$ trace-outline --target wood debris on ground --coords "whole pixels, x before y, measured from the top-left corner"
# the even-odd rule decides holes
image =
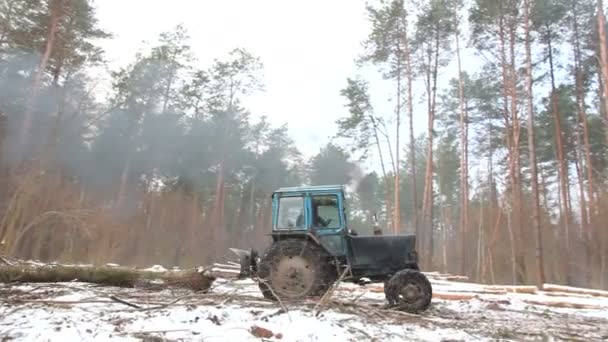
[[[418,340],[422,341],[453,340],[539,339],[560,340],[608,340],[608,299],[596,290],[562,287],[548,284],[539,288],[532,286],[489,285],[447,280],[451,275],[430,272],[434,293],[430,309],[420,314],[409,314],[386,307],[382,284],[364,284],[342,283],[337,286],[334,294],[323,302],[324,310],[316,310],[323,299],[317,298],[281,305],[263,298],[255,281],[251,279],[237,279],[239,267],[231,262],[199,268],[215,278],[206,291],[196,291],[186,287],[127,287],[103,286],[76,282],[0,284],[0,335],[16,341],[26,341],[44,338],[51,340],[88,339],[111,340],[116,337],[193,341],[218,339],[288,341],[311,340]],[[160,266],[154,266],[141,272],[184,274],[180,270],[168,271]],[[45,267],[37,262],[18,263],[30,267]],[[106,266],[111,269],[125,269],[117,265]]]

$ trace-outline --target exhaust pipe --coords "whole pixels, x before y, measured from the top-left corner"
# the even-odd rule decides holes
[[[239,249],[235,248],[230,248],[231,251],[236,254],[239,259],[240,268],[240,272],[238,278],[242,279],[250,277],[254,277],[257,273],[257,269],[258,255],[257,251],[252,249],[248,250]]]

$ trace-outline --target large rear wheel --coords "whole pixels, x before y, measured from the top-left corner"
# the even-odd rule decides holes
[[[282,301],[299,300],[307,297],[319,295],[326,291],[331,284],[331,268],[328,262],[329,256],[323,249],[313,242],[306,239],[289,239],[276,241],[261,259],[258,269],[259,287],[266,299],[277,300],[276,295]]]
[[[391,277],[385,284],[384,292],[389,305],[401,310],[412,313],[417,313],[425,310],[430,306],[432,295],[432,288],[430,283],[426,276],[417,270],[410,269],[406,269],[398,272]]]

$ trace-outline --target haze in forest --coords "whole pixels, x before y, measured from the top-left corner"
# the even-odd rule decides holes
[[[362,234],[370,234],[376,212],[385,234],[416,234],[422,269],[459,273],[482,283],[554,283],[602,288],[608,286],[608,168],[608,52],[603,2],[592,0],[437,0],[310,3],[299,6],[278,1],[259,4],[231,1],[195,6],[195,2],[56,0],[0,0],[0,214],[0,254],[23,258],[98,263],[192,265],[227,259],[229,247],[266,248],[271,224],[271,193],[279,187],[309,184],[346,184],[348,189],[348,224]]]

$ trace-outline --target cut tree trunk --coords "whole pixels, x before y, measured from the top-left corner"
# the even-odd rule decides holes
[[[71,282],[75,281],[107,286],[128,287],[157,287],[161,288],[172,287],[186,288],[196,291],[205,291],[209,289],[215,278],[204,271],[200,272],[196,270],[176,272],[155,272],[113,267],[84,267],[62,266],[45,266],[16,265],[12,266],[0,266],[0,283],[42,283]],[[155,281],[162,280],[160,285]]]
[[[568,302],[562,301],[537,300],[528,299],[523,299],[524,302],[529,304],[561,308],[585,309],[598,310],[604,308],[602,306],[583,303]]]
[[[599,297],[608,297],[608,291],[591,289],[581,288],[577,287],[565,286],[553,284],[542,284],[542,290],[545,291],[557,292],[572,293],[584,295],[589,295]]]

